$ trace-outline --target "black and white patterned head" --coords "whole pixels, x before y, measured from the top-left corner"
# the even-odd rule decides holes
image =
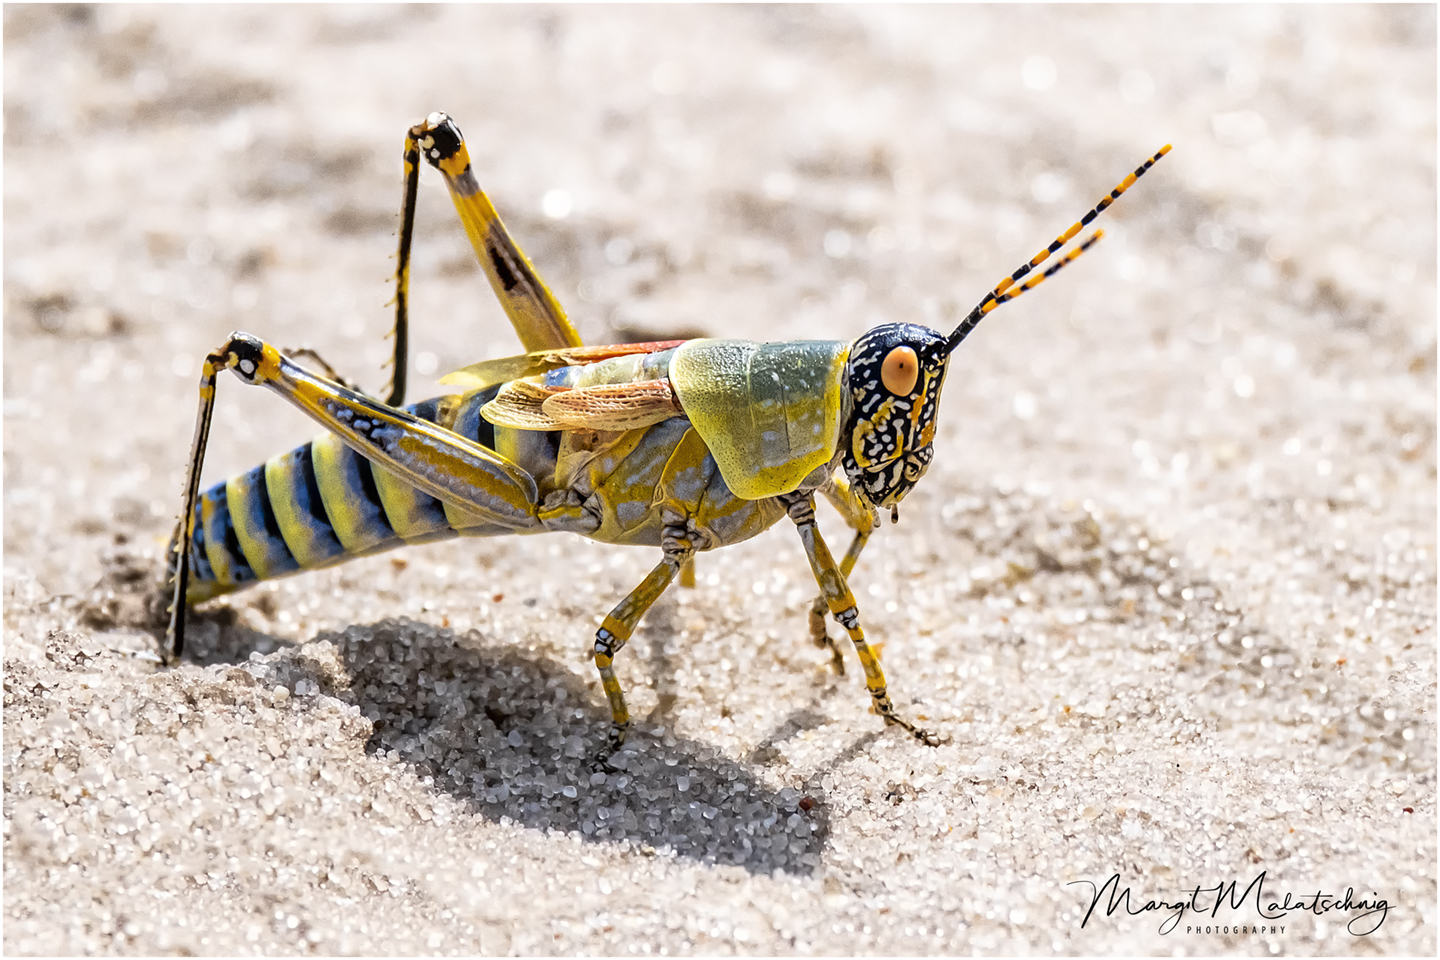
[[[936,412],[949,354],[991,311],[1029,291],[1079,257],[1103,235],[1098,230],[1042,272],[1031,273],[1076,236],[1172,149],[1167,144],[1128,176],[1082,218],[988,293],[947,337],[926,327],[908,323],[878,326],[853,343],[846,371],[852,409],[843,438],[843,465],[855,492],[875,507],[894,508],[924,473],[931,459]]]
[[[932,459],[935,419],[948,358],[947,337],[931,328],[913,324],[886,324],[870,331],[853,343],[846,369],[852,411],[846,425],[843,466],[855,492],[875,507],[893,509],[923,475]]]

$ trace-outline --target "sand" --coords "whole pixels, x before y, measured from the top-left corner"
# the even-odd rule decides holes
[[[817,8],[7,7],[5,12],[4,631],[4,949],[11,954],[879,954],[1040,953],[1435,954],[1436,61],[1434,8]],[[637,728],[611,770],[591,769],[608,717],[588,652],[599,618],[647,573],[658,553],[556,536],[431,544],[255,587],[200,613],[184,663],[162,669],[145,609],[179,502],[200,358],[237,327],[289,348],[308,343],[371,390],[382,387],[403,130],[436,108],[458,118],[484,185],[589,342],[704,335],[760,339],[849,338],[892,319],[946,326],[1165,142],[1176,149],[1104,216],[1107,239],[1062,274],[988,318],[954,356],[931,471],[869,547],[851,580],[899,707],[950,738],[929,749],[872,715],[855,661],[837,678],[805,630],[813,582],[787,526],[701,559],[698,589],[667,592],[617,661]],[[444,371],[517,350],[436,178],[424,177],[415,254],[413,398],[433,393]],[[308,438],[316,428],[278,398],[223,379],[205,481],[222,479]],[[1132,898],[1113,914],[1090,894],[1112,877]],[[1234,882],[1245,903],[1213,909],[1216,885]],[[828,510],[821,527],[838,551],[846,534]]]

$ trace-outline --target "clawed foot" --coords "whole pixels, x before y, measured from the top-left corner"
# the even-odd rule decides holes
[[[589,767],[592,772],[598,772],[616,769],[609,763],[610,759],[624,744],[628,730],[628,724],[614,724],[610,730],[606,743],[590,762]]]
[[[937,747],[951,741],[950,736],[944,736],[926,730],[898,717],[885,717],[887,724],[899,726],[906,730],[916,739],[930,747]]]
[[[936,747],[951,740],[948,736],[942,736],[922,729],[899,715],[887,695],[882,694],[875,699],[876,712],[881,715],[887,725],[894,725],[903,728],[919,741],[931,747]]]

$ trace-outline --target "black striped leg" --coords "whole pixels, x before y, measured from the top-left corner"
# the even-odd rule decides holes
[[[235,332],[223,346],[206,358],[200,382],[200,407],[187,478],[184,509],[176,535],[175,584],[168,646],[173,656],[183,649],[185,610],[201,467],[210,428],[218,371],[229,368],[246,383],[265,386],[283,396],[326,428],[331,436],[315,442],[317,478],[323,487],[338,460],[330,455],[330,445],[344,445],[405,484],[465,513],[468,526],[489,526],[497,532],[537,530],[537,486],[531,475],[493,450],[404,410],[388,407],[360,393],[320,377],[291,362],[276,349],[246,334]],[[296,519],[300,533],[311,522]],[[297,557],[303,568],[314,564]]]
[[[421,159],[441,171],[481,266],[527,351],[582,346],[582,342],[556,299],[512,237],[473,176],[468,151],[457,125],[445,113],[435,112],[407,132],[403,154],[404,190],[396,261],[391,385],[385,404],[398,407],[403,401],[407,385],[409,285]]]
[[[406,216],[402,225],[400,266],[397,272],[397,351],[400,347],[405,291],[408,286],[409,239],[413,223],[414,194],[419,158],[423,158],[443,174],[455,207],[482,268],[527,352],[582,346],[582,341],[556,298],[511,235],[474,176],[467,148],[456,123],[439,111],[411,129],[406,141]]]
[[[812,641],[817,647],[830,650],[832,667],[840,677],[845,675],[845,664],[842,649],[835,639],[828,632],[826,616],[827,608],[826,598],[822,592],[812,603],[809,613],[809,628]],[[841,571],[847,580],[873,531],[868,528],[856,532],[840,566]]]
[[[226,347],[206,357],[202,367],[199,385],[199,407],[189,460],[181,513],[171,547],[175,554],[169,562],[174,574],[170,613],[162,657],[168,664],[177,661],[183,651],[186,626],[186,598],[190,573],[190,552],[193,539],[200,474],[212,422],[217,373],[229,365],[230,356]]]
[[[597,633],[594,645],[594,659],[612,712],[612,726],[605,746],[595,760],[601,765],[624,744],[628,730],[629,715],[621,687],[613,669],[614,656],[625,646],[642,616],[661,595],[683,566],[693,555],[695,549],[688,539],[685,527],[666,525],[663,538],[664,558],[638,586],[607,615]]]
[[[790,494],[779,498],[787,507],[788,513],[796,526],[816,580],[831,612],[850,636],[865,673],[867,687],[875,709],[888,724],[900,726],[921,742],[935,747],[943,742],[940,737],[917,726],[900,715],[889,698],[886,679],[878,659],[868,643],[860,625],[857,606],[843,574],[830,553],[815,523],[813,498],[807,494]]]
[[[841,570],[847,581],[871,535],[878,524],[878,516],[873,508],[856,496],[846,477],[839,473],[820,491],[856,532],[841,564]],[[826,618],[827,606],[825,596],[821,594],[814,599],[809,614],[810,637],[816,646],[830,651],[833,667],[838,675],[845,676],[844,656],[839,644],[828,633]]]
[[[395,308],[394,323],[391,334],[394,342],[391,363],[391,384],[385,403],[392,407],[402,405],[407,385],[408,343],[408,312],[411,257],[421,161],[419,139],[426,134],[427,125],[423,123],[411,128],[407,133],[403,157],[404,180],[405,184],[399,235],[395,278],[396,290],[393,301]]]

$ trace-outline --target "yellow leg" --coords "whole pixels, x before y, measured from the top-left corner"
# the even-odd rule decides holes
[[[832,665],[838,675],[845,676],[844,658],[840,647],[828,632],[826,621],[827,603],[826,596],[822,593],[816,597],[812,604],[809,615],[809,623],[811,638],[816,646],[830,651],[832,658]],[[840,565],[840,569],[847,582],[862,551],[873,531],[867,528],[857,531]]]
[[[238,331],[219,350],[207,357],[202,379],[202,401],[213,399],[214,371],[228,367],[246,383],[265,386],[287,399],[361,455],[429,495],[477,514],[489,521],[523,532],[536,527],[537,482],[521,468],[490,449],[403,410],[391,408],[317,376],[296,365],[272,346]]]
[[[612,726],[607,742],[598,759],[602,763],[624,743],[628,731],[629,715],[621,687],[613,669],[613,658],[627,643],[640,619],[660,596],[693,554],[694,548],[685,537],[685,528],[666,526],[664,542],[665,557],[636,588],[610,612],[597,632],[594,647],[594,659],[612,711]]]
[[[878,522],[874,509],[854,495],[845,476],[836,476],[830,485],[823,488],[823,493],[856,533],[839,568],[847,581]],[[826,622],[827,601],[823,593],[815,598],[809,614],[810,637],[816,646],[831,651],[832,665],[838,675],[845,676],[844,658],[840,647],[828,632]]]
[[[210,432],[218,374],[228,368],[245,383],[268,387],[301,409],[362,456],[417,489],[496,526],[524,533],[538,528],[536,482],[530,474],[491,449],[404,410],[388,407],[358,392],[315,375],[296,364],[271,345],[238,331],[203,362],[199,387],[199,405],[180,518],[173,542],[174,598],[167,634],[169,657],[178,657],[183,649],[190,546],[194,533],[194,512],[199,493],[199,479]]]
[[[405,185],[395,278],[396,285],[391,387],[386,403],[393,407],[402,403],[406,388],[410,262],[419,180],[421,159],[440,170],[483,270],[527,351],[582,346],[582,342],[558,302],[506,228],[487,196],[479,187],[470,168],[469,155],[458,127],[444,113],[435,113],[408,131],[403,158]]]
[[[436,112],[410,130],[406,142],[407,210],[414,211],[410,184],[420,156],[443,174],[454,204],[484,272],[527,352],[582,346],[582,342],[560,304],[508,231],[497,211],[472,174],[469,154],[457,125],[445,114]],[[403,292],[408,282],[408,241],[403,239],[408,222],[402,225],[402,256],[397,272],[398,299],[403,303]],[[397,349],[400,324],[397,315]]]
[[[888,696],[886,679],[878,659],[867,643],[859,621],[857,606],[841,568],[836,564],[815,523],[813,498],[806,494],[782,497],[795,524],[825,602],[837,621],[845,628],[853,643],[865,673],[867,686],[876,710],[887,723],[900,726],[927,745],[936,746],[942,741],[939,737],[918,727],[898,714]]]

